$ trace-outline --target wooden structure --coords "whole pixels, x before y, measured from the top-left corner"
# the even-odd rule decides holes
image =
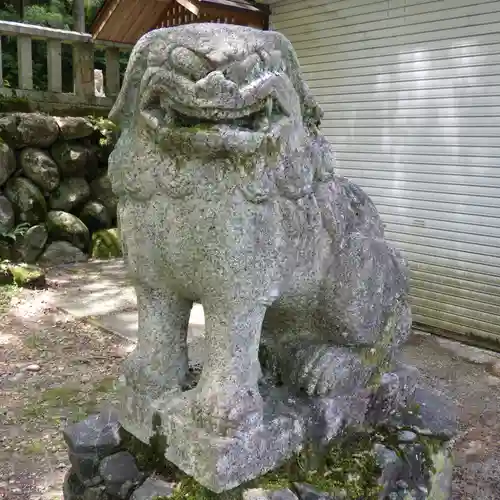
[[[49,28],[41,26],[0,20],[0,107],[0,112],[8,105],[21,101],[25,102],[27,110],[39,110],[50,113],[63,114],[79,114],[79,108],[88,113],[89,109],[100,114],[106,114],[112,106],[121,86],[119,61],[121,52],[129,53],[133,46],[106,41],[92,40],[91,34]],[[10,81],[4,86],[1,43],[2,36],[17,39],[17,81]],[[34,83],[33,41],[47,45],[47,88],[36,89]],[[70,45],[73,53],[73,91],[63,91],[62,45]],[[95,84],[94,63],[96,50],[105,51],[106,63],[104,70],[105,97],[96,95]]]
[[[259,4],[251,0],[106,0],[103,6],[98,13],[91,29],[92,36],[96,40],[103,40],[121,43],[133,44],[145,33],[155,28],[168,27],[197,22],[208,22],[238,24],[263,29],[268,29],[269,10],[267,6]]]

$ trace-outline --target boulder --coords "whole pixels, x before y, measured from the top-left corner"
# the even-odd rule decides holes
[[[132,491],[140,482],[143,476],[137,467],[135,459],[128,451],[123,451],[104,458],[100,464],[99,469],[99,474],[104,480],[107,493],[113,496],[123,500],[127,499]]]
[[[50,211],[47,216],[47,226],[51,240],[56,240],[67,241],[81,250],[84,251],[88,248],[90,241],[90,237],[88,229],[80,219],[74,215],[63,211]]]
[[[47,213],[47,208],[45,199],[42,193],[34,183],[26,178],[22,177],[16,177],[9,180],[6,185],[4,193],[14,207],[18,222],[26,222],[32,224],[36,224],[45,220]]]
[[[94,128],[92,124],[88,119],[81,117],[54,117],[55,120],[60,130],[60,137],[66,140],[73,140],[88,137],[94,133]]]
[[[65,241],[56,241],[50,244],[38,260],[38,264],[45,267],[49,267],[66,264],[70,264],[80,262],[84,262],[88,260],[88,257],[78,248]]]
[[[13,250],[15,260],[20,260],[27,263],[34,263],[42,253],[48,240],[48,232],[46,226],[43,224],[39,224],[31,227],[15,243]]]
[[[14,154],[12,150],[9,145],[4,142],[0,141],[0,186],[3,186],[7,181],[11,175],[15,172],[16,168],[16,162]]]
[[[99,147],[95,145],[91,145],[87,147],[88,155],[87,163],[85,169],[85,179],[90,182],[101,176],[107,172],[107,165],[101,165],[99,161]]]
[[[106,208],[113,221],[116,217],[117,203],[117,198],[112,189],[111,182],[107,173],[106,173],[93,181],[90,186],[91,188],[92,197],[96,200],[102,203]]]
[[[88,148],[78,143],[58,142],[51,149],[51,153],[61,172],[65,177],[76,176],[84,177],[89,156],[89,152]]]
[[[100,201],[88,201],[81,211],[79,217],[88,228],[91,233],[101,229],[106,229],[110,227],[112,223],[112,220],[106,207]]]
[[[8,269],[13,276],[13,280],[18,286],[28,288],[44,288],[46,285],[46,280],[45,273],[43,270],[36,266],[24,264],[18,265],[8,265]]]
[[[4,234],[10,232],[14,228],[15,224],[15,216],[14,209],[10,201],[4,196],[0,195],[0,234]]]
[[[74,209],[82,205],[90,197],[90,186],[84,178],[74,177],[72,178],[64,179],[56,190],[53,191],[49,199],[49,207],[53,210],[61,210],[66,212],[70,212]]]
[[[59,135],[59,128],[54,118],[45,114],[37,113],[11,113],[0,116],[0,137],[12,146],[17,149],[28,146],[47,148],[51,146],[57,139]]]
[[[84,420],[66,427],[63,433],[64,438],[69,448],[69,457],[73,470],[80,480],[85,483],[92,482],[97,482],[99,477],[99,465],[101,460],[105,457],[119,450],[121,439],[119,431],[121,427],[112,412],[107,411],[96,415],[92,415]]]
[[[11,260],[12,258],[11,252],[12,254],[11,248],[9,242],[5,241],[4,240],[0,238],[0,261],[5,260]]]
[[[91,254],[92,258],[99,259],[117,258],[122,256],[122,249],[119,232],[115,227],[111,229],[99,230],[92,235]]]
[[[54,190],[59,185],[60,179],[59,169],[58,169],[57,165],[48,153],[40,149],[28,147],[22,150],[19,156],[19,160],[25,176],[34,182],[44,193],[48,193]]]
[[[168,498],[174,495],[175,484],[167,482],[160,477],[150,476],[152,477],[147,478],[141,486],[134,491],[130,500],[153,500],[157,498]]]

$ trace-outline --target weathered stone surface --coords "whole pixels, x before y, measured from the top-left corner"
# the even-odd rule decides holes
[[[16,162],[14,154],[12,150],[7,143],[3,142],[0,138],[0,187],[4,185],[12,174],[16,171]]]
[[[382,375],[379,387],[373,396],[367,417],[367,420],[373,423],[389,422],[393,417],[394,411],[399,409],[408,407],[414,403],[414,398],[418,377],[418,371],[415,367],[406,366],[396,363],[395,369],[391,372]]]
[[[322,112],[302,78],[293,46],[281,34],[236,26],[209,24],[194,24],[148,33],[138,42],[131,57],[123,87],[110,116],[123,131],[109,160],[109,177],[119,200],[118,217],[126,260],[139,297],[139,343],[124,365],[121,418],[124,427],[146,443],[151,435],[153,416],[160,420],[160,431],[169,444],[166,457],[209,489],[220,493],[275,467],[300,447],[308,435],[322,443],[336,437],[347,423],[364,424],[368,414],[386,418],[412,391],[399,375],[392,376],[394,356],[411,331],[411,315],[408,300],[408,269],[404,258],[385,240],[382,222],[370,198],[356,184],[335,175],[334,151],[319,130]],[[186,330],[192,303],[198,300],[205,306],[206,328],[204,365],[196,388],[182,392],[188,377]],[[380,377],[385,390],[378,391]]]
[[[10,201],[4,196],[0,195],[0,233],[7,233],[13,229],[15,225],[15,214],[14,209]]]
[[[63,485],[63,496],[64,500],[83,500],[83,496],[85,491],[85,487],[72,469],[70,469],[66,474]]]
[[[106,229],[110,227],[112,223],[111,217],[106,207],[100,202],[91,200],[86,203],[82,209],[79,215],[80,220],[86,225],[91,233],[101,229]]]
[[[90,186],[91,188],[92,197],[96,200],[103,204],[106,208],[110,217],[113,219],[116,217],[117,203],[117,198],[115,194],[112,189],[111,182],[107,173],[106,173],[93,181]]]
[[[84,262],[88,260],[88,256],[78,248],[65,241],[55,241],[49,245],[38,260],[38,264],[45,267],[50,267],[64,264],[68,264],[80,262]]]
[[[86,488],[85,492],[83,496],[83,500],[112,500],[110,496],[108,495],[106,491],[105,486],[96,486],[94,487]]]
[[[88,148],[78,143],[64,142],[57,142],[51,149],[51,153],[61,172],[65,177],[76,176],[84,176],[85,174],[87,162],[89,158],[89,153]]]
[[[298,498],[291,490],[287,489],[277,490],[271,491],[260,488],[256,488],[254,489],[246,490],[243,494],[243,500],[298,500]]]
[[[59,133],[59,128],[54,118],[50,116],[39,113],[11,113],[0,116],[0,137],[16,149],[29,146],[35,147],[48,148],[57,140]]]
[[[325,492],[321,492],[317,490],[310,485],[303,483],[295,483],[294,488],[297,493],[300,500],[336,500]]]
[[[418,431],[426,434],[438,436],[448,439],[455,437],[459,429],[458,409],[453,401],[446,395],[422,384],[416,387],[414,398],[414,404],[418,409],[418,411],[412,412],[405,412],[401,415],[394,416],[393,423],[412,427]]]
[[[32,224],[37,224],[45,220],[47,213],[47,207],[43,194],[33,182],[23,177],[16,177],[9,180],[5,187],[4,194],[13,205],[19,222],[26,222]]]
[[[120,425],[115,414],[109,411],[105,411],[98,414],[92,415],[84,420],[66,427],[63,433],[64,438],[70,450],[78,453],[83,452],[95,452],[101,457],[108,455],[118,449],[121,444],[121,439],[119,431]]]
[[[85,251],[88,247],[90,242],[90,237],[88,229],[81,220],[74,215],[63,211],[50,211],[47,215],[46,222],[50,237],[55,240],[67,241],[81,250]]]
[[[158,477],[153,476],[146,479],[143,484],[134,491],[132,495],[130,500],[154,500],[158,497],[171,497],[174,491],[175,484],[169,483]]]
[[[107,164],[103,165],[99,163],[100,148],[94,145],[87,146],[87,162],[85,168],[85,179],[90,183],[96,179],[103,175],[107,172]]]
[[[99,467],[99,472],[105,483],[107,492],[121,499],[126,499],[131,491],[139,482],[143,476],[137,467],[134,457],[130,453],[123,451],[107,457],[103,459]]]
[[[20,260],[29,263],[34,263],[42,253],[48,240],[48,232],[46,226],[43,224],[39,224],[29,228],[23,236],[16,241],[13,251],[16,256],[16,260]]]
[[[396,489],[396,483],[404,466],[403,462],[396,452],[380,444],[376,444],[374,450],[377,462],[381,470],[381,474],[378,480],[378,482],[381,487],[380,499],[385,499],[388,495]]]
[[[66,427],[63,433],[64,438],[69,448],[69,455],[74,471],[82,482],[90,480],[98,475],[99,464],[101,459],[119,449],[121,442],[119,431],[120,426],[114,415],[109,412],[102,412],[70,426]]]
[[[24,148],[19,155],[20,164],[26,177],[33,181],[43,192],[47,193],[52,191],[59,185],[60,179],[59,169],[51,156],[41,149],[33,148]]]
[[[55,120],[60,130],[60,137],[66,140],[73,140],[88,137],[94,133],[94,128],[92,124],[88,119],[81,117],[54,117]]]
[[[64,179],[60,184],[58,188],[53,191],[49,199],[49,205],[52,210],[58,210],[68,212],[70,212],[76,208],[82,206],[89,197],[90,195],[90,186],[84,178],[76,177],[71,177],[73,178]]]

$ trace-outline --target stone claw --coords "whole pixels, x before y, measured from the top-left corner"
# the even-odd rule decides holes
[[[364,364],[357,354],[345,348],[324,346],[320,346],[305,358],[303,362],[299,364],[297,375],[299,386],[310,396],[324,397],[349,393],[364,385],[369,379],[373,371],[373,367]]]

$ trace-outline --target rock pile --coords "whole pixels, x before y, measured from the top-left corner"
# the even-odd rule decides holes
[[[9,259],[49,266],[86,260],[92,252],[93,235],[116,225],[116,201],[107,174],[107,160],[113,146],[115,128],[110,121],[100,121],[77,117],[54,117],[38,113],[11,113],[0,115],[0,259]]]

